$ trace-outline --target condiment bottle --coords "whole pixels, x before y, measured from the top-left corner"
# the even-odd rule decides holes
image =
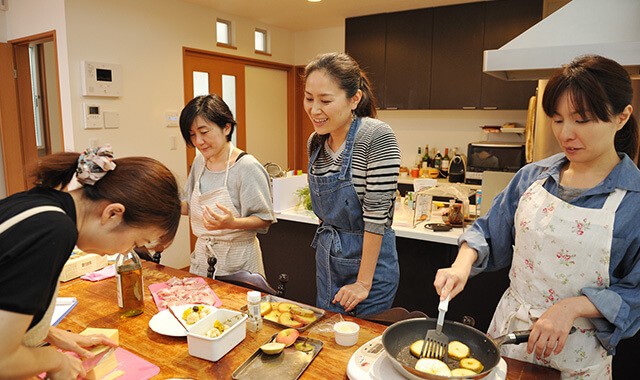
[[[260,303],[261,299],[261,293],[258,291],[248,291],[247,294],[247,307],[249,315],[247,321],[247,329],[252,332],[257,332],[261,330],[263,322],[262,320]]]
[[[118,302],[121,312],[121,317],[130,317],[142,314],[144,310],[144,290],[142,272],[142,264],[140,258],[133,250],[125,254],[120,253],[117,257],[115,263]]]

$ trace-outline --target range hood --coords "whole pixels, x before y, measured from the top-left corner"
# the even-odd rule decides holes
[[[525,80],[548,79],[555,70],[572,61],[575,57],[587,54],[597,54],[614,60],[623,65],[634,79],[640,78],[640,0],[573,0],[497,50],[484,50],[483,69],[485,73],[506,80]]]

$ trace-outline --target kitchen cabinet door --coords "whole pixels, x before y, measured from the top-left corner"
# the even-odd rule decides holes
[[[484,3],[467,4],[434,8],[433,51],[431,77],[431,109],[477,109],[480,105],[484,24]]]
[[[541,20],[542,16],[542,0],[499,0],[485,3],[485,21],[484,50],[498,49],[517,36]],[[481,107],[491,109],[527,109],[529,98],[535,94],[538,81],[507,81],[482,73]]]
[[[377,14],[368,16],[349,18],[346,19],[345,30],[345,49],[347,53],[357,61],[361,68],[367,75],[373,87],[373,92],[379,108],[384,108],[385,74],[386,36],[386,14]]]
[[[384,94],[384,104],[386,109],[429,109],[430,92],[433,15],[432,9],[420,9],[411,11],[391,13],[387,14],[385,79]]]

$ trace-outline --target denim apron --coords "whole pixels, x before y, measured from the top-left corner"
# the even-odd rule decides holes
[[[362,205],[353,184],[351,165],[355,137],[360,124],[359,118],[352,122],[346,140],[340,173],[323,176],[313,175],[313,165],[323,146],[318,147],[312,154],[309,161],[308,172],[309,186],[313,211],[321,221],[311,246],[316,248],[316,270],[317,292],[316,306],[328,310],[341,313],[345,312],[341,305],[331,303],[340,288],[356,282],[361,263],[364,231],[364,225]],[[394,231],[386,226],[369,295],[350,312],[355,315],[377,313],[391,308],[398,285],[399,273]]]

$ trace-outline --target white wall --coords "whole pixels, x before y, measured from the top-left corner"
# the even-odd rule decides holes
[[[255,157],[263,165],[269,162],[279,164],[285,171],[287,167],[287,75],[285,71],[252,66],[245,66],[246,96],[246,109],[252,112],[247,113],[246,126],[246,150]]]
[[[305,66],[310,61],[318,54],[330,52],[343,52],[345,49],[345,26],[340,27],[316,30],[297,32],[294,36],[294,59],[295,65]]]

